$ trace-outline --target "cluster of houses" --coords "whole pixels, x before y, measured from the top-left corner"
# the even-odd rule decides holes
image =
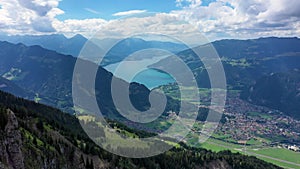
[[[298,152],[300,152],[300,147],[295,145],[288,145],[286,148],[293,151]]]

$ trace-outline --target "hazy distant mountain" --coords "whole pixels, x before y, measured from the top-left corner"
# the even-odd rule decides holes
[[[219,54],[220,57],[225,57],[233,59],[238,59],[245,58],[250,59],[254,58],[259,59],[269,57],[273,57],[277,56],[288,55],[294,53],[300,52],[300,39],[298,38],[284,38],[271,37],[267,38],[263,38],[247,40],[224,40],[216,41],[212,43],[213,45],[216,49]]]
[[[165,50],[176,53],[188,48],[184,45],[175,43],[168,42],[150,41],[146,41],[142,39],[136,38],[130,38],[122,40],[114,39],[108,39],[94,39],[93,43],[89,43],[91,48],[96,52],[100,50],[102,51],[107,50],[107,54],[102,63],[102,66],[121,61],[129,55],[137,51],[145,49],[154,48]],[[79,34],[75,35],[74,37],[68,38],[61,34],[55,34],[51,35],[29,35],[19,36],[21,35],[12,36],[0,35],[0,41],[6,41],[17,44],[18,43],[22,43],[28,46],[38,45],[44,48],[56,51],[63,54],[70,55],[77,57],[85,44],[88,40],[83,36]],[[95,58],[88,56],[90,61],[95,61],[100,58]],[[108,47],[108,44],[115,44],[112,48]]]
[[[60,53],[74,56],[78,56],[79,53],[85,43],[86,43],[87,39],[81,35],[79,34],[75,35],[74,37],[68,38],[61,34],[54,34],[52,35],[28,35],[20,36],[22,35],[11,36],[1,35],[0,38],[1,41],[7,41],[13,43],[22,43],[28,46],[36,45],[40,45],[44,48],[56,51]]]
[[[103,66],[121,61],[127,57],[135,52],[146,49],[153,49],[164,50],[175,54],[188,48],[187,45],[170,42],[150,41],[142,40],[144,39],[134,38],[129,38],[122,40],[117,43],[109,50],[102,63]],[[161,56],[163,56],[160,54],[152,53],[148,56],[143,56],[133,59],[140,60],[146,58]],[[109,41],[109,39],[106,40]]]

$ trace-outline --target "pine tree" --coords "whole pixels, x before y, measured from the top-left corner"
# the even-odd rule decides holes
[[[90,169],[94,169],[94,166],[93,159],[91,159],[90,164]]]
[[[44,130],[44,125],[42,120],[40,119],[38,119],[38,121],[36,125],[37,129],[39,129],[43,134]]]
[[[35,136],[33,139],[33,144],[36,145],[37,145],[37,140]]]
[[[86,157],[86,164],[85,165],[87,169],[90,169],[90,165],[88,157]]]

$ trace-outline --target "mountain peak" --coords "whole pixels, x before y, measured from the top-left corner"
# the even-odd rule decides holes
[[[87,40],[87,38],[80,34],[77,34],[72,37],[68,39],[78,39],[76,40],[81,39]]]

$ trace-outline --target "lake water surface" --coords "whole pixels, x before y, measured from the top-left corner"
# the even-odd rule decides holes
[[[149,66],[155,63],[156,63],[162,59],[166,58],[166,56],[163,56],[159,57],[154,57],[149,59],[137,60],[131,61],[133,60],[124,61],[106,66],[104,68],[109,71],[113,73],[115,76],[120,78],[128,82],[136,82],[145,85],[147,88],[152,89],[159,86],[164,85],[171,83],[173,83],[176,81],[170,75],[161,71],[155,69],[151,69],[147,68]]]

